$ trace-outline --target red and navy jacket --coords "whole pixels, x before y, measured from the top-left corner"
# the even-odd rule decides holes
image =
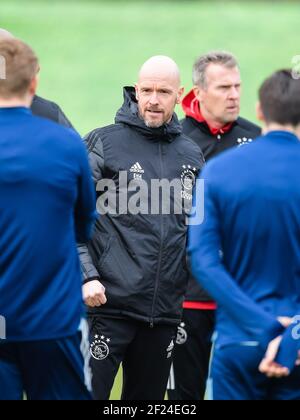
[[[234,122],[228,124],[221,129],[217,129],[210,127],[201,114],[200,105],[192,89],[192,91],[183,99],[182,106],[186,116],[182,121],[183,133],[193,140],[202,150],[206,162],[228,149],[235,147],[240,147],[250,143],[261,134],[261,128],[249,121],[240,117]],[[184,309],[190,309],[211,310],[217,307],[205,290],[201,288],[191,275],[190,277],[188,290],[184,304]]]

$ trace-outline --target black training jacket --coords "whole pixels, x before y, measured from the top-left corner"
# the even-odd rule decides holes
[[[98,278],[105,287],[108,300],[107,304],[99,308],[87,308],[90,315],[101,314],[102,316],[127,317],[153,324],[179,324],[182,312],[182,305],[187,286],[188,276],[186,261],[186,238],[187,230],[185,213],[174,215],[174,211],[169,214],[126,214],[118,210],[116,214],[106,214],[98,217],[93,238],[87,247],[82,244],[78,247],[85,282]],[[169,181],[176,179],[180,181],[180,197],[171,191],[171,203],[185,195],[191,196],[193,183],[204,163],[202,152],[196,144],[182,133],[182,128],[175,113],[170,123],[158,128],[148,128],[139,116],[134,89],[127,86],[124,90],[124,104],[117,114],[114,125],[94,130],[86,138],[90,161],[95,184],[99,185],[99,181],[105,179],[113,180],[117,186],[117,196],[120,197],[119,172],[123,171],[128,175],[128,182],[134,180],[137,184],[143,179],[149,187],[148,199],[150,204],[151,194],[150,187],[151,181],[165,179]],[[98,202],[104,194],[98,192]],[[134,193],[128,192],[128,198],[132,197]]]

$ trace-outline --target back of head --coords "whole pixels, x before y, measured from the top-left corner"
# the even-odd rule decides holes
[[[11,34],[13,33],[11,33],[6,30],[2,28],[0,28],[0,41],[4,39],[12,39],[15,37]]]
[[[259,97],[261,109],[265,120],[267,124],[274,123],[285,125],[291,125],[295,127],[300,124],[300,80],[294,77],[291,69],[284,69],[276,72],[269,77],[262,85],[259,91]]]
[[[20,40],[8,37],[0,38],[0,99],[23,98],[27,93],[31,83],[38,71],[38,61],[37,57],[31,48],[26,44]]]

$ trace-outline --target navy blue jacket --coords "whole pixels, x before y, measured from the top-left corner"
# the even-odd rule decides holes
[[[217,317],[218,346],[247,341],[256,342],[265,347],[271,339],[284,331],[276,318],[280,316],[295,316],[300,308],[300,143],[297,137],[287,132],[272,132],[250,144],[241,148],[226,152],[208,163],[202,174],[205,184],[204,222],[200,225],[190,227],[189,246],[194,276],[209,292],[219,305]]]
[[[246,119],[239,117],[232,125],[231,129],[223,134],[213,135],[205,122],[202,123],[197,121],[193,118],[187,116],[182,122],[183,130],[184,134],[193,140],[201,148],[206,162],[227,150],[236,147],[240,147],[248,144],[261,135],[261,128]],[[212,300],[205,290],[201,287],[199,285],[191,275],[189,281],[188,290],[186,296],[186,301],[201,302],[206,302]]]
[[[77,331],[82,311],[81,276],[76,241],[88,241],[95,215],[95,199],[85,147],[81,139],[73,130],[65,128],[45,119],[33,116],[28,108],[0,108],[0,275],[0,315],[6,318],[6,332],[8,341],[28,341],[48,339],[55,339],[72,335]]]

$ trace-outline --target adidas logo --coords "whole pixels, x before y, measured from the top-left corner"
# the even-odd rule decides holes
[[[172,352],[174,348],[175,344],[174,345],[174,341],[173,339],[167,349],[167,352]]]
[[[138,162],[136,163],[131,167],[130,172],[138,174],[144,174],[145,172],[139,163]]]
[[[174,349],[175,346],[174,341],[173,339],[167,349],[167,359],[171,358],[172,357],[172,353]]]

